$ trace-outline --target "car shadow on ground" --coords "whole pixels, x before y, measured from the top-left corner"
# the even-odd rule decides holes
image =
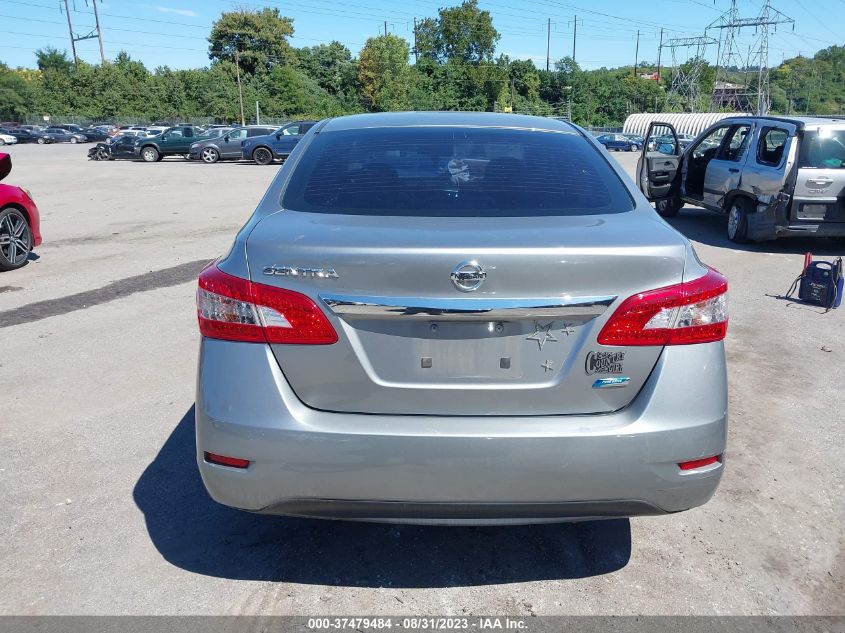
[[[837,256],[845,254],[845,241],[828,238],[798,237],[782,238],[765,242],[738,244],[730,241],[727,236],[727,219],[725,215],[697,208],[684,207],[675,218],[666,218],[667,222],[691,240],[717,247],[752,252],[765,252],[791,254],[803,254],[809,251],[816,256]]]
[[[144,515],[151,541],[168,562],[191,572],[229,579],[263,580],[339,586],[374,587],[437,587],[468,586],[554,579],[573,579],[609,573],[625,567],[631,555],[631,525],[627,519],[530,526],[486,527],[451,527],[413,526],[310,520],[250,514],[225,507],[213,502],[204,489],[195,461],[194,410],[191,406],[139,480],[133,492],[135,502]]]

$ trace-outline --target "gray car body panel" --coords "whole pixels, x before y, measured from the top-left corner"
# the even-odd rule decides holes
[[[218,267],[229,274],[307,294],[321,307],[340,337],[333,346],[273,345],[202,340],[197,401],[198,458],[205,482],[214,499],[247,510],[345,518],[449,522],[515,522],[677,511],[705,502],[716,488],[723,465],[680,475],[677,461],[723,453],[727,420],[723,344],[606,348],[596,345],[597,333],[619,304],[631,294],[700,277],[706,272],[688,241],[659,218],[615,160],[606,162],[632,192],[633,211],[604,216],[474,219],[309,214],[280,208],[284,187],[312,138],[326,129],[353,129],[377,125],[493,125],[536,131],[539,125],[581,134],[600,153],[601,145],[578,128],[562,122],[515,115],[407,113],[348,117],[317,124],[297,145]],[[501,335],[449,333],[459,349],[450,368],[432,377],[421,371],[419,358],[431,341],[430,326],[451,327],[448,319],[377,318],[333,311],[331,299],[340,296],[376,299],[401,304],[505,300],[523,304],[539,297],[606,297],[602,310],[560,319],[574,331],[542,346],[532,339],[535,319],[505,319]],[[624,374],[632,380],[624,389],[594,389],[584,364],[589,351],[624,351]],[[476,258],[491,271],[484,285],[470,296],[456,291],[448,275],[459,261]],[[263,269],[278,265],[336,269],[338,278],[265,275]],[[502,380],[490,366],[504,349],[511,349],[524,371],[516,379]],[[209,464],[201,457],[204,451],[255,459],[246,472]],[[460,373],[467,359],[484,364],[486,370]],[[457,512],[450,504],[482,504],[475,513]],[[457,326],[494,325],[489,319],[475,317]],[[539,369],[543,360],[553,360],[554,372]]]

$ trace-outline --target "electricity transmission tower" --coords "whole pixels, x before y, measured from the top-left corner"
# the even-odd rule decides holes
[[[691,112],[695,112],[700,100],[700,81],[703,69],[707,65],[706,58],[707,47],[718,42],[709,36],[670,39],[660,45],[660,49],[665,48],[670,48],[673,69],[671,85],[667,94],[667,105],[680,107]]]
[[[68,0],[63,0],[65,14],[66,14],[74,61],[75,66],[78,67],[79,63],[76,47],[77,42],[89,39],[97,38],[99,42],[99,48],[102,64],[105,65],[106,61],[104,51],[102,35],[97,7],[96,0],[92,0],[93,9],[95,20],[95,28],[85,35],[78,35],[74,33],[68,4]],[[61,13],[61,3],[59,7]]]
[[[718,29],[720,33],[719,42],[719,49],[713,98],[714,106],[731,108],[749,112],[756,97],[756,114],[765,115],[768,111],[770,103],[769,94],[769,40],[770,28],[775,31],[778,24],[791,24],[794,31],[794,20],[771,6],[771,0],[766,0],[758,16],[751,18],[740,18],[736,0],[732,0],[731,8],[706,28],[705,33],[712,29]],[[743,29],[751,29],[755,30],[756,38],[744,61],[739,50],[738,40]],[[746,79],[741,83],[732,80],[731,72],[735,72],[744,67]],[[756,90],[751,88],[747,79],[749,72],[754,69],[757,80]]]

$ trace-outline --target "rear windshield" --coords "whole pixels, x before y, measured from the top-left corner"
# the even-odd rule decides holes
[[[805,131],[799,158],[799,166],[803,168],[845,168],[845,130],[824,130],[820,131]]]
[[[579,134],[491,128],[419,127],[415,128],[375,128],[320,133],[314,137],[295,169],[283,197],[282,207],[299,211],[336,214],[499,217],[506,216],[584,215],[626,212],[633,209],[633,201],[625,186],[598,151]]]

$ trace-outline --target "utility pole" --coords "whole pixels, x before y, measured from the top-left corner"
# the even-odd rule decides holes
[[[259,101],[256,101],[256,125],[260,125],[260,118],[259,105]]]
[[[104,50],[102,34],[99,19],[96,0],[92,0],[93,9],[95,18],[95,26],[99,42],[99,48],[101,56],[101,61],[102,65],[105,65],[106,61],[104,53]]]
[[[640,36],[640,32],[641,31],[637,30],[637,35],[635,51],[635,58],[633,70],[633,76],[636,80],[637,73],[638,55],[639,42]]]
[[[78,58],[76,50],[75,45],[76,40],[73,32],[70,14],[67,0],[64,0],[65,11],[67,19],[72,49],[72,51],[75,67],[78,68]]]
[[[387,22],[385,19],[384,24],[384,33],[385,37],[388,33],[387,26]]]
[[[577,26],[578,20],[577,13],[574,17],[573,43],[572,54],[573,65],[574,67],[576,56],[576,48],[577,30]]]
[[[546,69],[547,73],[550,69],[550,40],[551,22],[551,18],[548,18],[547,29],[547,48]]]
[[[239,42],[236,38],[235,54],[236,68],[236,73],[239,96],[240,116],[241,126],[245,126],[244,110],[242,89],[240,77],[239,66]]]
[[[413,28],[414,41],[414,47],[413,51],[416,65],[418,62],[418,49],[417,26],[417,20],[415,16],[413,19],[414,29]]]
[[[660,33],[659,47],[658,51],[657,72],[657,76],[658,86],[659,86],[661,75],[661,58],[663,43],[663,28],[661,28]],[[656,106],[654,111],[657,111]]]

